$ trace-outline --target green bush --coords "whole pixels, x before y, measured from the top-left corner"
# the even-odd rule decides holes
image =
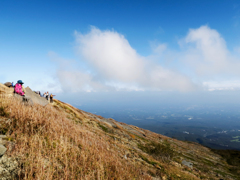
[[[108,128],[107,128],[104,126],[100,124],[98,124],[101,129],[105,132],[108,132]]]
[[[141,158],[149,164],[153,165],[157,164],[157,162],[151,161],[147,159],[147,158],[142,155],[139,155]]]
[[[9,113],[6,112],[4,107],[0,107],[0,116],[9,117]]]
[[[166,141],[162,144],[154,142],[146,143],[145,145],[141,144],[138,144],[138,147],[143,151],[150,155],[151,155],[155,158],[163,161],[168,162],[173,158],[174,154],[174,152],[170,146],[170,144]]]
[[[114,131],[113,130],[108,128],[104,126],[99,123],[98,124],[98,125],[104,132],[114,134]]]

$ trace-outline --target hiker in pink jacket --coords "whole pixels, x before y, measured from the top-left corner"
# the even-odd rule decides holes
[[[22,82],[22,80],[18,80],[16,86],[15,84],[14,91],[15,93],[20,95],[23,96],[24,96],[25,92],[24,89],[25,88],[21,85],[25,83]]]

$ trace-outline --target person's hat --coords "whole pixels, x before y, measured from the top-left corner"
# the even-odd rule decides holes
[[[21,84],[25,84],[21,81],[23,80],[18,80],[17,83]]]

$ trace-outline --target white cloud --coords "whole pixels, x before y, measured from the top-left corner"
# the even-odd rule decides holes
[[[202,26],[197,29],[190,29],[188,34],[185,39],[184,38],[187,48],[185,52],[185,56],[182,58],[195,69],[198,76],[213,76],[226,74],[233,75],[239,75],[240,64],[237,58],[232,55],[227,48],[225,40],[221,36],[216,30],[211,29],[207,26]]]
[[[153,42],[151,44],[153,51],[153,53],[155,53],[159,55],[160,55],[167,49],[167,45],[165,44],[158,44],[160,43],[157,44]]]
[[[235,47],[234,50],[236,53],[240,53],[240,47]]]
[[[164,68],[157,63],[150,60],[150,58],[140,56],[130,45],[124,36],[114,31],[106,30],[107,31],[102,31],[94,27],[91,30],[88,34],[82,34],[75,31],[77,45],[76,50],[82,61],[83,59],[90,69],[91,73],[88,78],[83,78],[88,80],[87,84],[89,88],[99,90],[99,86],[94,86],[95,83],[100,84],[108,90],[112,89],[119,90],[133,90],[137,91],[152,90],[173,90],[186,91],[194,89],[195,85],[191,82],[189,78],[177,72]],[[166,49],[166,45],[162,44],[155,47],[155,51],[159,53]],[[76,84],[81,78],[82,74],[79,78],[71,78]],[[63,76],[61,82],[65,81],[63,79],[68,76]],[[78,86],[80,90],[83,86]],[[80,73],[80,70],[74,74]]]
[[[56,76],[58,77],[58,81],[61,85],[61,89],[66,92],[74,92],[83,91],[90,92],[100,90],[104,90],[108,89],[108,87],[97,81],[93,79],[95,79],[94,75],[87,71],[88,70],[80,69],[76,69],[77,63],[75,60],[66,59],[59,57],[56,53],[52,52],[49,52],[49,56],[51,60],[57,64]]]
[[[93,27],[90,33],[83,35],[76,32],[77,50],[79,54],[81,54],[87,62],[87,63],[91,64],[92,68],[96,71],[102,76],[108,80],[116,80],[126,82],[132,82],[137,80],[141,75],[144,70],[145,63],[144,58],[139,56],[136,52],[130,45],[123,35],[118,34],[117,32],[111,31],[102,31]]]
[[[28,80],[26,86],[28,86],[33,89],[31,90],[41,91],[41,93],[47,92],[47,91],[54,94],[55,93],[61,93],[62,91],[61,85],[58,83],[58,79],[56,77],[52,77],[48,75],[42,75],[39,77],[34,79]]]
[[[208,88],[206,89],[210,91],[221,90],[240,90],[240,81],[238,80],[230,80],[226,81],[209,81],[203,82],[203,85]]]
[[[65,60],[59,57],[56,58],[59,65],[57,72],[57,76],[62,86],[63,90],[69,90],[73,92],[84,91],[90,92],[93,91],[144,91],[148,90],[153,91],[165,90],[190,91],[196,89],[203,89],[214,90],[229,89],[239,89],[237,83],[227,83],[226,79],[231,79],[231,82],[235,82],[239,77],[240,73],[240,66],[238,54],[231,53],[227,48],[226,42],[223,38],[217,31],[206,26],[202,26],[196,29],[190,29],[186,36],[180,42],[181,51],[171,50],[166,43],[150,43],[153,50],[152,54],[146,57],[139,55],[131,46],[124,36],[113,30],[107,30],[103,31],[94,27],[86,35],[79,32],[75,32],[76,44],[76,52],[79,56],[79,60]],[[238,48],[234,51],[237,52]]]

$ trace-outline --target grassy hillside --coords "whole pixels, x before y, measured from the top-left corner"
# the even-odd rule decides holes
[[[196,143],[184,142],[173,139],[133,126],[129,125],[79,110],[70,105],[57,100],[53,103],[44,107],[39,105],[27,105],[12,97],[4,96],[0,94],[0,134],[6,134],[6,138],[8,142],[8,149],[6,155],[15,159],[18,161],[18,174],[14,177],[17,179],[128,179],[187,179],[239,179],[240,170],[233,164],[229,163],[227,159],[213,151]],[[189,167],[182,164],[183,160],[193,163],[193,167]]]

